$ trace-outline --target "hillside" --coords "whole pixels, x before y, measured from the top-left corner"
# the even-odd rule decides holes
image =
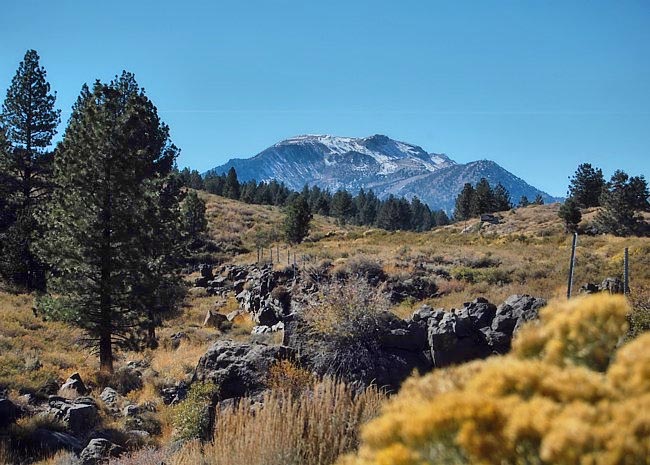
[[[71,374],[78,372],[99,407],[98,418],[89,431],[135,449],[146,445],[154,448],[135,453],[132,463],[147,463],[146,460],[165,460],[165,463],[192,463],[202,453],[194,443],[175,455],[166,448],[186,427],[178,413],[187,411],[168,405],[169,392],[177,394],[198,375],[212,379],[198,369],[210,350],[222,350],[220,362],[241,366],[238,357],[249,357],[243,352],[230,362],[225,362],[239,346],[250,352],[253,341],[263,342],[268,351],[279,350],[283,331],[257,335],[250,334],[260,323],[254,313],[238,312],[231,322],[217,325],[203,324],[209,310],[223,318],[252,301],[265,279],[287,279],[287,289],[290,288],[292,268],[286,265],[296,259],[297,273],[307,288],[314,284],[326,287],[325,280],[329,278],[352,280],[356,272],[369,278],[379,274],[383,283],[377,287],[377,293],[392,288],[394,296],[405,291],[405,298],[372,297],[371,301],[387,305],[396,317],[407,319],[425,303],[433,308],[460,309],[482,296],[492,303],[502,303],[511,294],[529,294],[544,299],[562,298],[566,287],[570,239],[564,232],[557,215],[558,204],[525,207],[500,214],[500,224],[481,224],[477,219],[423,233],[389,231],[336,225],[332,219],[315,216],[311,233],[305,242],[290,249],[279,240],[283,211],[275,207],[250,205],[201,192],[200,195],[206,202],[210,237],[221,249],[211,258],[225,267],[214,266],[215,277],[230,283],[228,276],[247,272],[246,284],[232,282],[245,293],[235,298],[239,291],[224,288],[214,294],[209,287],[193,287],[195,280],[201,276],[198,270],[185,276],[190,287],[182,309],[173,315],[167,315],[157,333],[161,345],[158,348],[118,353],[116,375],[109,379],[99,374],[96,358],[84,346],[82,332],[61,323],[44,321],[32,312],[32,296],[0,291],[0,387],[7,389],[10,400],[26,412],[9,433],[12,438],[30,438],[34,431],[45,427],[65,431],[60,420],[33,416]],[[650,241],[647,238],[581,237],[577,253],[575,283],[600,282],[607,276],[621,276],[623,247],[630,247],[632,281],[634,295],[645,296],[650,285]],[[222,454],[234,465],[244,464],[245,458],[234,459],[235,451],[250,455],[252,445],[235,445],[233,438],[251,433],[236,429],[237,419],[246,416],[245,410],[224,427],[230,433],[228,445],[216,442],[208,450],[212,457]],[[278,374],[283,381],[267,381],[286,390],[286,385],[301,392],[314,376],[303,368],[283,365]],[[286,436],[285,423],[266,418],[256,435],[261,441],[255,454],[263,454],[274,442],[271,431]],[[351,303],[373,290],[356,283],[352,289],[328,293],[324,287],[324,298]],[[110,407],[99,396],[105,386],[116,386],[118,402]],[[377,396],[369,391],[368,410],[363,418],[371,418],[379,411]],[[269,265],[269,251],[274,250],[272,267],[257,267],[257,247],[266,248],[261,261]],[[433,283],[424,294],[410,294],[409,283]],[[322,387],[346,405],[346,391],[341,387]],[[69,452],[59,452],[55,459],[43,462],[52,465],[72,460]],[[0,448],[0,462],[12,463],[13,452]],[[268,405],[286,405],[286,401],[271,395],[266,401]],[[122,413],[130,404],[141,410],[133,417]],[[318,417],[325,404],[305,406]],[[373,311],[365,300],[362,313]],[[316,315],[324,315],[319,306]]]
[[[484,176],[494,186],[500,182],[508,189],[515,204],[523,194],[532,200],[539,194],[547,203],[557,200],[509,172],[492,161],[484,160],[463,164],[457,163],[444,154],[428,153],[419,146],[394,140],[384,135],[376,135],[364,138],[339,137],[327,135],[308,135],[295,137],[277,143],[251,158],[230,160],[225,164],[214,168],[207,173],[223,174],[234,167],[241,181],[269,181],[274,179],[299,192],[305,184],[335,191],[342,188],[354,193],[363,188],[367,190],[372,189],[381,199],[392,195],[409,198],[417,196],[424,201],[433,209],[442,209],[450,213],[453,208],[455,199],[465,183],[475,184]]]

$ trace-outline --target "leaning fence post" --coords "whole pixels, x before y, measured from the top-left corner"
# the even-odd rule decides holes
[[[572,291],[573,277],[575,261],[575,257],[578,235],[576,231],[574,234],[572,245],[571,261],[570,262],[568,282],[567,293],[567,299],[571,298]]]
[[[629,249],[626,247],[624,250],[624,292],[625,296],[630,294],[629,281]]]

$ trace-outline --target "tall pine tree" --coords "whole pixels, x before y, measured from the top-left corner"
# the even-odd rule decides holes
[[[4,221],[0,221],[0,273],[11,280],[30,289],[40,289],[44,286],[42,266],[35,257],[34,241],[40,234],[35,219],[35,211],[49,192],[52,152],[48,150],[60,119],[60,111],[55,109],[55,95],[50,92],[50,86],[46,79],[46,71],[39,63],[39,57],[36,51],[28,50],[20,64],[12,81],[3,104],[0,121],[7,144],[0,148],[0,177],[4,185],[5,205]]]
[[[472,206],[474,202],[475,190],[471,183],[465,183],[463,189],[456,198],[454,212],[454,219],[457,221],[462,221],[468,219],[472,216]]]
[[[586,208],[600,206],[600,197],[606,186],[605,180],[601,169],[597,168],[593,168],[591,164],[584,163],[579,165],[574,175],[570,180],[568,196],[572,198],[580,208]]]
[[[309,234],[310,224],[312,217],[311,211],[307,199],[304,195],[298,195],[289,205],[286,210],[286,214],[284,222],[284,234],[287,241],[291,244],[298,244]]]
[[[650,206],[648,202],[648,188],[643,176],[630,178],[627,173],[617,169],[606,186],[600,199],[602,207],[595,220],[597,225],[601,232],[609,233],[619,236],[625,236],[643,233],[645,226],[643,218],[637,211],[646,211]]]
[[[113,368],[113,349],[115,345],[130,345],[144,339],[139,332],[152,318],[150,306],[158,300],[156,294],[179,285],[179,279],[173,268],[173,255],[167,248],[179,238],[179,185],[170,184],[169,175],[179,150],[169,142],[169,128],[159,120],[156,108],[139,87],[132,74],[126,72],[108,84],[97,81],[91,90],[85,85],[75,106],[55,160],[54,178],[56,186],[42,220],[49,228],[41,244],[42,255],[52,267],[52,275],[48,283],[49,294],[39,301],[39,308],[49,317],[63,319],[84,329],[89,340],[97,344],[101,370],[111,372]],[[171,290],[168,295],[178,297],[178,293]]]

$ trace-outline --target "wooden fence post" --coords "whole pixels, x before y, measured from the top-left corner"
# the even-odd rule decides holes
[[[625,296],[630,294],[629,281],[629,249],[626,247],[624,250],[624,292]]]
[[[567,292],[567,299],[571,298],[572,291],[573,279],[575,260],[575,256],[578,236],[577,231],[574,234],[572,245],[572,249],[570,265],[569,272]]]

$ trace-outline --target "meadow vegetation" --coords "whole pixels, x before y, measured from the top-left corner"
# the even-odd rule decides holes
[[[60,322],[46,321],[33,313],[34,296],[5,288],[0,291],[0,387],[8,389],[11,400],[20,405],[24,392],[43,396],[49,385],[60,385],[72,372],[79,372],[95,398],[105,385],[122,386],[128,403],[153,406],[146,422],[153,435],[113,463],[229,464],[278,463],[334,463],[341,453],[350,453],[340,464],[481,463],[489,464],[639,463],[618,458],[648,452],[640,435],[648,425],[645,416],[631,413],[647,411],[647,388],[640,373],[648,372],[643,354],[650,346],[646,333],[650,325],[650,245],[645,237],[579,236],[574,289],[587,282],[599,283],[607,276],[622,277],[623,248],[629,247],[631,283],[630,309],[621,300],[605,298],[558,303],[564,298],[571,242],[557,215],[558,205],[531,206],[501,213],[501,224],[487,226],[474,219],[422,233],[383,230],[337,224],[333,219],[315,215],[307,240],[288,249],[279,237],[284,214],[278,207],[250,205],[198,191],[207,206],[208,236],[220,249],[204,252],[212,263],[255,264],[258,247],[274,248],[275,269],[285,269],[289,249],[305,278],[318,280],[326,269],[335,279],[329,292],[322,282],[321,303],[306,311],[314,342],[354,347],[353,341],[385,308],[405,318],[423,304],[450,309],[481,296],[497,304],[513,293],[527,294],[559,301],[543,313],[541,325],[532,325],[515,340],[513,354],[442,370],[408,381],[398,395],[384,403],[385,395],[375,389],[359,392],[357,388],[332,379],[324,379],[294,363],[284,361],[272,367],[268,384],[272,389],[261,399],[244,399],[216,412],[213,428],[206,431],[205,410],[210,389],[189,395],[195,401],[170,408],[162,402],[161,389],[191,379],[192,371],[210,343],[222,337],[249,342],[254,323],[248,315],[237,316],[228,330],[202,326],[208,310],[226,315],[239,307],[233,295],[209,296],[204,289],[191,288],[179,310],[166,315],[157,331],[160,346],[142,351],[117,351],[114,377],[100,376],[97,358],[86,348],[83,331]],[[418,274],[435,283],[436,294],[422,301],[411,299],[393,305],[374,290],[378,277],[400,280]],[[100,427],[120,431],[128,428],[127,420],[102,409]],[[138,383],[127,389],[129,380],[122,368],[131,360],[146,366]],[[10,443],[0,441],[0,458],[9,463],[15,462]],[[48,465],[70,463],[70,454],[62,453],[44,459]],[[364,428],[359,452],[355,454],[361,425],[381,412],[381,416]],[[34,426],[21,419],[14,432],[16,437]],[[188,441],[179,452],[166,446],[179,438]],[[591,222],[598,211],[585,210],[582,221]],[[356,287],[340,288],[340,282],[353,280]],[[585,432],[579,437],[569,434],[573,427]],[[199,273],[190,273],[185,279],[191,284]],[[323,367],[340,361],[322,360]],[[625,415],[636,420],[625,425]]]

